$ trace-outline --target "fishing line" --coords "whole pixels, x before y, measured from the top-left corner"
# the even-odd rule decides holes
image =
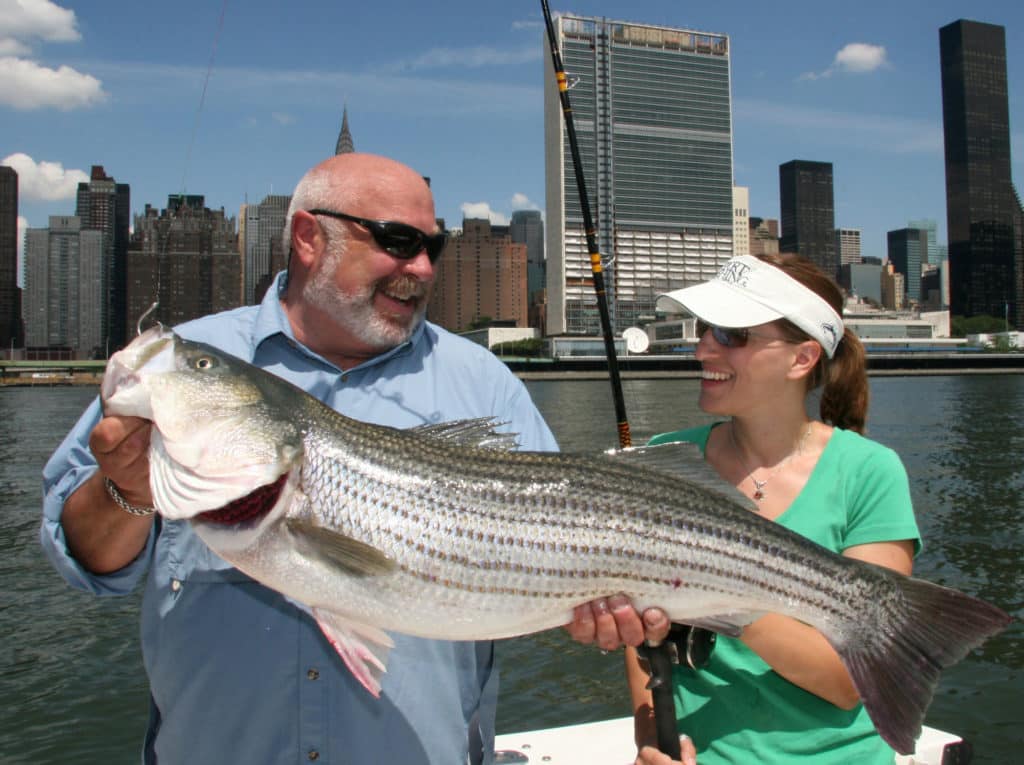
[[[186,188],[186,180],[192,152],[198,130],[201,116],[205,103],[205,99],[223,26],[226,13],[226,9],[228,0],[224,0],[222,6],[205,76],[198,106],[196,111],[190,140],[187,146],[182,176],[181,189],[184,196]]]

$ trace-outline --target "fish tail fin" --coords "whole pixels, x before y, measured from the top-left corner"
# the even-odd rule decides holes
[[[899,578],[899,596],[890,601],[882,623],[861,632],[861,639],[836,647],[880,736],[900,754],[912,754],[942,669],[958,662],[988,638],[1004,629],[1011,620],[1010,616],[995,606],[957,591],[918,579]]]

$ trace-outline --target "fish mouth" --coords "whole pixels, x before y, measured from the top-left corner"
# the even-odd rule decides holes
[[[239,525],[260,518],[268,513],[275,505],[280,497],[288,478],[289,474],[284,472],[274,483],[264,485],[218,509],[197,514],[196,519],[209,523],[221,526]]]

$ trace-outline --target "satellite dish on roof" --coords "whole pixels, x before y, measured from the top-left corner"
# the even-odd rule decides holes
[[[649,339],[647,333],[643,330],[637,327],[630,327],[622,332],[622,337],[625,341],[627,350],[631,353],[643,353],[648,349],[649,343]]]

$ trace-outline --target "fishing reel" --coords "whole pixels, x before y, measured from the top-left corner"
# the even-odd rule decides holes
[[[710,661],[717,639],[717,633],[702,628],[680,623],[672,623],[669,634],[661,645],[666,646],[670,664],[686,666],[696,671],[706,667]],[[638,661],[641,669],[651,676],[649,688],[660,686],[665,680],[657,670],[657,662],[652,666],[652,655],[659,648],[649,646],[645,643],[638,647]]]

